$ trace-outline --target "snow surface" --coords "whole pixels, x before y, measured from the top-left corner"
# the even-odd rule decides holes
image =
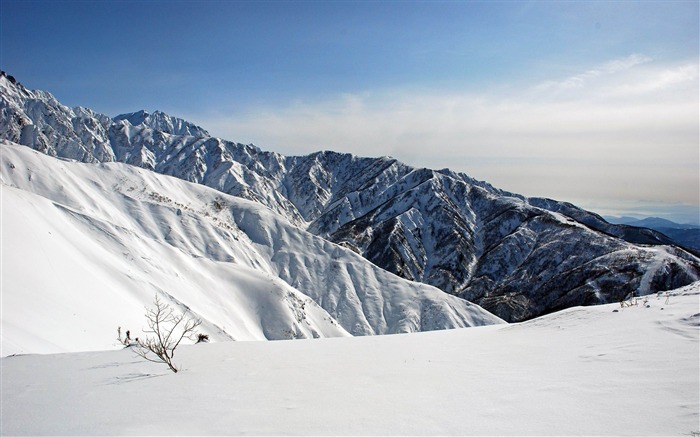
[[[260,204],[219,193],[213,189],[121,163],[89,164],[56,159],[23,146],[1,143],[0,173],[2,200],[2,318],[1,354],[102,350],[116,347],[117,326],[138,335],[144,325],[144,309],[158,293],[169,303],[204,321],[201,329],[214,341],[307,338],[381,334],[452,328],[503,322],[478,306],[424,284],[412,283],[382,270],[355,253],[299,229]]]
[[[92,435],[115,434],[164,435],[295,435],[692,435],[700,431],[699,374],[700,281],[682,289],[637,300],[637,305],[622,308],[620,304],[572,308],[523,323],[402,335],[273,342],[227,342],[182,346],[175,358],[185,369],[174,375],[165,366],[141,360],[129,348],[115,351],[2,357],[2,435]]]

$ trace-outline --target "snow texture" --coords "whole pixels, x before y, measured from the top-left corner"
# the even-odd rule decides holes
[[[183,370],[174,375],[165,366],[140,360],[131,350],[8,357],[0,359],[3,385],[0,433],[4,435],[542,435],[696,435],[700,431],[699,304],[700,282],[683,289],[629,302],[623,309],[619,303],[592,307],[575,307],[523,323],[404,335],[273,342],[231,342],[185,346],[177,350]]]

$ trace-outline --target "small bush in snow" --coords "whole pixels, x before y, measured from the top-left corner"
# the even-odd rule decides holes
[[[168,305],[160,300],[157,294],[154,299],[154,307],[146,309],[146,316],[148,327],[144,332],[152,334],[143,339],[138,339],[136,353],[143,358],[149,361],[165,363],[176,374],[178,370],[173,363],[174,351],[184,338],[193,340],[194,329],[201,324],[201,319],[185,318],[185,313],[178,314]]]

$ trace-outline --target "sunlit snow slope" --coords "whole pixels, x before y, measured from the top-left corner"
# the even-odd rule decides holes
[[[232,342],[181,347],[176,358],[184,370],[174,375],[163,365],[143,361],[130,350],[2,358],[2,412],[0,432],[4,435],[499,435],[694,435],[700,431],[699,282],[692,286],[623,308],[618,304],[573,308],[523,323],[406,335],[277,342]]]
[[[200,329],[214,340],[280,339],[382,334],[453,328],[502,322],[497,317],[470,303],[423,284],[412,283],[382,270],[353,252],[301,230],[260,204],[229,196],[209,188],[120,163],[86,164],[46,156],[26,147],[4,142],[1,146],[0,170],[2,199],[2,354],[95,350],[115,347],[117,326],[138,334],[144,325],[144,308],[158,293],[175,306],[205,321]]]

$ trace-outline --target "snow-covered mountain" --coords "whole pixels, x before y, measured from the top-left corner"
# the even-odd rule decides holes
[[[173,305],[204,322],[201,329],[215,340],[280,339],[385,334],[455,328],[503,322],[482,308],[430,286],[402,279],[368,262],[358,254],[306,232],[260,204],[227,195],[213,189],[121,163],[90,164],[57,159],[3,140],[0,144],[0,188],[2,192],[2,354],[109,349],[114,345],[118,325],[138,333],[145,324],[144,309],[157,293]]]
[[[507,320],[516,322],[570,306],[618,301],[630,294],[645,294],[687,284],[700,278],[700,259],[673,244],[668,237],[652,230],[609,224],[599,216],[566,203],[508,193],[460,173],[412,168],[390,157],[366,158],[326,151],[293,158],[208,136],[205,130],[160,112],[124,114],[112,119],[85,109],[64,107],[47,92],[28,90],[4,74],[0,79],[0,137],[52,155],[88,162],[123,162],[214,188],[218,191],[255,201],[286,217],[293,225],[353,250],[380,267],[405,278],[435,286],[446,292],[471,300]]]

